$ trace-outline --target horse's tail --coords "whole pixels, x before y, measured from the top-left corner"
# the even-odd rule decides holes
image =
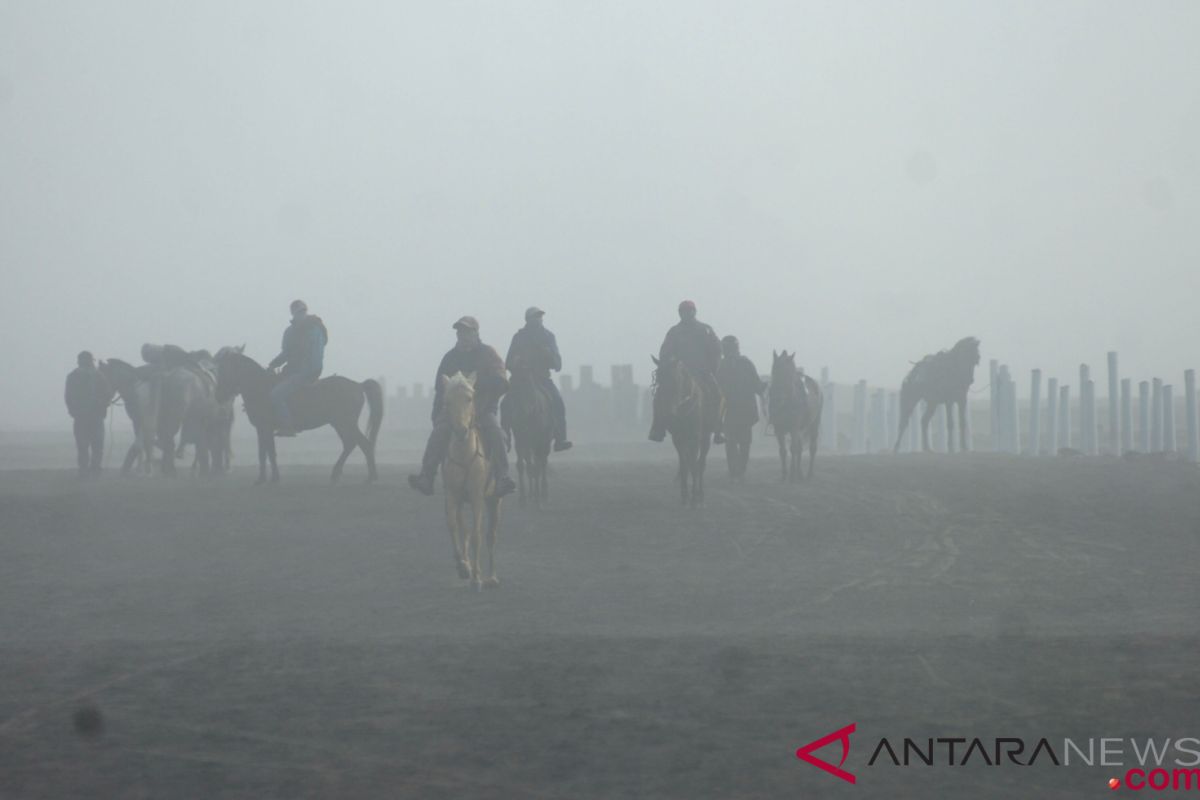
[[[364,392],[368,403],[369,413],[366,436],[370,443],[374,446],[382,424],[384,409],[384,397],[381,384],[372,378],[361,383]]]

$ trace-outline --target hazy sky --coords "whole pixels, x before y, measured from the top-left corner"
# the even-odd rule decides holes
[[[1127,375],[1181,381],[1184,367],[1199,367],[1200,2],[823,3],[581,2],[0,2],[0,335],[7,351],[0,429],[65,425],[61,383],[80,348],[135,361],[143,341],[171,341],[192,349],[244,342],[261,362],[275,355],[291,299],[302,296],[331,329],[326,371],[428,383],[462,313],[479,317],[485,339],[503,350],[529,304],[544,306],[569,368],[632,361],[641,381],[681,298],[692,298],[719,334],[736,333],[764,371],[773,347],[795,348],[812,371],[828,363],[837,379],[896,385],[911,360],[973,333],[988,357],[1073,379],[1081,359],[1102,376],[1105,350],[1118,349]]]

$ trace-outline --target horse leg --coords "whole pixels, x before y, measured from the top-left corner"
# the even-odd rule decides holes
[[[695,483],[693,495],[694,505],[702,505],[704,501],[704,475],[706,467],[707,456],[710,448],[709,434],[705,433],[702,438],[697,455],[697,461],[695,469]]]
[[[452,492],[447,490],[445,496],[445,513],[452,546],[452,553],[459,579],[466,579],[470,577],[470,571],[463,553],[462,523],[460,505],[454,497]]]
[[[495,573],[494,560],[494,550],[499,519],[501,499],[493,496],[486,498],[487,516],[487,528],[486,539],[488,558],[488,564],[487,575],[484,579],[483,584],[484,588],[495,588],[499,586],[499,580]]]
[[[678,471],[681,490],[681,504],[686,507],[689,503],[690,496],[689,477],[689,470],[684,448],[677,448],[677,452],[679,463]]]
[[[163,453],[162,462],[162,473],[166,476],[174,476],[176,472],[174,463],[175,455],[175,450],[174,433],[162,439],[161,444]]]
[[[969,451],[967,406],[965,397],[958,401],[959,415],[959,425],[961,444],[960,450],[965,453]]]
[[[130,476],[135,462],[141,450],[140,445],[136,442],[130,446],[125,457],[121,470],[122,476]]]
[[[267,477],[266,468],[268,456],[268,449],[266,439],[271,434],[262,428],[256,428],[258,443],[258,454],[260,470],[256,485],[260,485],[266,482]]]
[[[930,452],[931,448],[929,440],[929,428],[930,422],[935,414],[936,404],[929,404],[922,416],[921,425],[922,423],[922,446],[924,452]]]
[[[268,455],[271,467],[271,483],[278,483],[280,477],[277,462],[277,458],[276,441],[274,435],[273,430],[267,430],[267,443]]]
[[[813,464],[817,459],[817,438],[819,435],[819,431],[815,430],[808,436],[808,477],[811,478],[813,473]]]
[[[336,462],[333,468],[331,476],[331,483],[335,484],[340,480],[344,465],[348,457],[357,445],[355,438],[349,431],[342,428],[334,428],[343,443],[343,450]]]
[[[777,437],[779,452],[781,462],[782,482],[787,482],[788,478],[788,457],[786,441],[786,433],[780,432]]]
[[[549,443],[546,443],[546,449],[540,454],[539,463],[540,505],[543,506],[548,502],[548,471]]]
[[[518,503],[521,508],[525,508],[527,504],[526,477],[526,455],[523,447],[518,449],[517,465],[518,477]]]
[[[352,436],[355,443],[363,452],[367,463],[368,471],[366,483],[370,484],[377,480],[377,471],[375,455],[375,445],[359,429],[356,423],[352,429]]]
[[[485,499],[480,488],[477,495],[471,500],[471,554],[470,563],[473,587],[477,591],[482,589],[481,555],[483,532],[483,522]]]
[[[954,404],[948,402],[946,405],[946,437],[947,453],[953,454],[955,451],[954,428]]]
[[[801,482],[804,476],[803,471],[803,455],[804,445],[803,438],[793,431],[792,436],[792,453],[791,474],[792,482],[797,483]]]

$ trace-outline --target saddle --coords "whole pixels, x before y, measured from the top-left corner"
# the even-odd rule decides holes
[[[176,368],[183,368],[192,372],[203,380],[210,391],[215,391],[217,383],[216,365],[210,353],[204,349],[188,352],[175,345],[169,344],[158,345],[147,343],[142,346],[141,352],[145,365],[136,369],[140,377],[148,378],[154,375],[164,373]]]

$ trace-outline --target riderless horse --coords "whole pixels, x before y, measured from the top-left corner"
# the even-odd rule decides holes
[[[914,365],[902,383],[900,400],[901,410],[899,434],[895,446],[898,451],[911,414],[921,400],[925,400],[926,408],[921,421],[923,450],[930,451],[929,424],[939,404],[946,404],[948,435],[947,439],[949,452],[954,452],[954,406],[958,405],[961,448],[964,452],[969,449],[967,415],[967,392],[974,379],[974,371],[980,360],[980,340],[974,337],[967,337],[958,341],[950,350],[928,355]]]
[[[806,442],[809,450],[808,477],[812,477],[819,435],[821,414],[823,410],[823,394],[817,381],[795,366],[795,353],[773,352],[773,366],[768,391],[768,418],[778,442],[783,481],[797,482],[804,478],[802,462],[803,450]],[[787,437],[790,437],[791,456],[790,471]]]

